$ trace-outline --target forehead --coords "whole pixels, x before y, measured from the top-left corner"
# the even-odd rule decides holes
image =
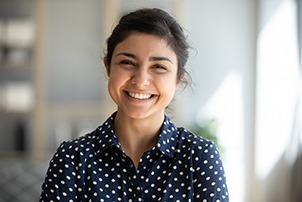
[[[118,44],[117,45],[114,50],[113,55],[113,56],[119,53],[120,52],[129,52],[138,56],[164,56],[176,61],[177,60],[176,55],[173,49],[170,47],[165,39],[161,37],[153,35],[140,33],[135,32],[131,34]]]

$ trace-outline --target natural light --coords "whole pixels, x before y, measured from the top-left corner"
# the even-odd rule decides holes
[[[260,179],[265,179],[275,165],[285,152],[291,137],[296,98],[297,98],[299,75],[298,45],[296,23],[296,11],[295,2],[291,0],[285,0],[270,18],[259,34],[257,56],[258,56],[257,71],[256,128],[256,170],[257,174]]]
[[[226,149],[222,157],[224,161],[224,166],[226,171],[228,183],[229,193],[237,193],[232,195],[232,201],[243,201],[244,191],[244,164],[243,131],[244,129],[243,114],[242,81],[240,75],[233,73],[229,73],[222,82],[211,98],[209,100],[205,107],[200,110],[198,118],[201,120],[213,118],[217,119],[219,127],[218,128],[217,134],[222,145]]]

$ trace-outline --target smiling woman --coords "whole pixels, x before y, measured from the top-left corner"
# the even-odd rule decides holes
[[[42,190],[40,201],[152,201],[199,201],[208,202],[229,201],[228,191],[223,167],[218,150],[213,142],[193,134],[184,128],[176,127],[165,114],[165,109],[173,99],[175,91],[185,80],[187,73],[184,67],[188,58],[188,45],[181,27],[168,13],[159,9],[141,9],[123,16],[107,41],[107,52],[104,61],[108,76],[108,92],[117,106],[117,110],[99,127],[94,131],[77,139],[62,143],[51,161]]]
[[[112,59],[110,65],[105,61],[109,79],[108,86],[109,92],[112,98],[116,103],[118,107],[117,117],[136,119],[140,120],[144,119],[150,123],[155,123],[158,125],[154,128],[158,128],[162,125],[164,110],[172,100],[178,82],[177,79],[177,58],[173,50],[167,45],[166,41],[156,36],[140,33],[134,33],[118,44],[114,50]],[[150,127],[155,127],[150,124]]]

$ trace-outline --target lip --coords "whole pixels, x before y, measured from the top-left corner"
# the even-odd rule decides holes
[[[149,100],[155,97],[156,95],[151,93],[143,92],[144,93],[140,92],[128,91],[124,91],[128,98],[136,100],[143,101]]]

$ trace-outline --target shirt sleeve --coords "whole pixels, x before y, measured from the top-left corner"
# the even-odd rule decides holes
[[[45,180],[42,186],[42,191],[40,197],[40,202],[47,201],[77,201],[77,192],[81,191],[81,187],[79,185],[80,175],[77,175],[75,161],[76,156],[69,152],[73,146],[69,143],[63,142],[60,146],[50,162],[50,164],[46,175]]]
[[[194,173],[195,182],[194,183],[194,192],[196,201],[207,202],[229,202],[229,197],[225,174],[222,162],[218,150],[213,142],[207,142],[206,147],[199,150],[201,152],[195,152],[195,159],[198,159],[198,161],[195,161],[197,165],[195,166]]]

